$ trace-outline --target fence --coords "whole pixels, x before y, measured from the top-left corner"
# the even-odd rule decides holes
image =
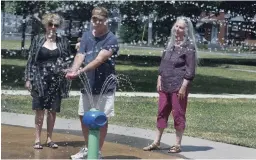
[[[23,18],[24,17],[20,16],[1,12],[1,25],[2,23],[1,30],[1,39],[4,40],[22,40],[22,30]],[[69,36],[74,37],[72,36],[76,37],[80,36],[78,34],[83,31],[88,29],[90,24],[88,23],[90,22],[84,22],[76,21],[64,20],[64,25],[56,31],[60,34]],[[26,21],[25,40],[30,39],[32,31],[32,18],[28,16],[25,21]]]

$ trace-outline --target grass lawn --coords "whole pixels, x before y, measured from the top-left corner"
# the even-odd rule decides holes
[[[256,71],[256,66],[252,66],[242,65],[233,65],[227,64],[229,65],[224,64],[222,65],[221,65],[218,67],[224,68],[233,69],[248,70]]]
[[[256,148],[256,143],[255,139],[256,135],[256,121],[255,117],[256,109],[256,100],[240,99],[198,99],[190,98],[187,111],[187,128],[184,135],[198,137],[211,140],[233,144]],[[133,97],[116,97],[115,108],[115,112],[116,116],[110,119],[110,123],[124,126],[151,129],[155,130],[155,125],[157,110],[157,98]],[[28,114],[33,114],[31,107],[31,96],[10,96],[2,95],[1,104],[2,104],[1,111],[4,112],[10,112]],[[60,114],[58,114],[59,117],[75,119],[77,118],[78,97],[73,97],[64,100],[62,104],[62,109]],[[169,127],[166,131],[169,132],[174,132],[173,127],[173,122],[170,116]]]
[[[221,65],[212,66],[210,67],[206,66],[202,66],[198,67],[196,77],[190,90],[191,93],[200,93],[217,94],[221,93],[240,94],[256,94],[256,73],[252,73],[243,71],[231,70],[232,69],[239,69],[256,70],[256,66],[234,65],[229,65],[223,64]],[[116,67],[117,73],[122,79],[120,80],[119,91],[127,91],[150,92],[155,92],[158,66],[154,66],[138,64],[129,63],[123,62],[118,62]],[[24,81],[21,79],[24,75],[24,67],[26,63],[26,60],[14,59],[1,59],[2,67],[2,89],[13,88],[11,89],[24,88]],[[72,87],[74,90],[78,90],[78,83],[73,82]]]
[[[120,48],[120,55],[135,55],[154,56],[161,56],[161,55],[163,48],[155,49],[145,48],[141,49],[136,47],[132,48],[133,47],[125,47],[125,46]],[[202,58],[221,58],[238,59],[241,57],[236,57],[224,54],[214,54],[215,52],[210,53],[208,52],[200,51],[199,53],[199,57]],[[2,40],[1,43],[1,48],[4,49],[20,49],[21,47],[21,41],[15,40]],[[30,40],[26,40],[28,41],[25,41],[25,47],[26,49],[29,48],[30,44]],[[246,59],[255,59],[255,56],[250,56],[248,57],[243,57]]]
[[[16,49],[20,50],[21,48],[21,41],[19,40],[2,40],[1,43],[1,49]],[[30,40],[26,40],[25,43],[25,47],[23,48],[28,49],[30,45]]]
[[[135,55],[152,56],[161,56],[163,48],[161,49],[143,49],[132,48],[128,47],[130,48],[121,48],[120,51],[120,55]],[[200,51],[198,52],[198,56],[199,58],[203,58],[222,59],[240,59],[240,57],[238,56],[233,56],[226,54],[215,54],[215,52],[210,52]],[[256,56],[249,56],[247,57],[243,57],[246,59],[255,59]]]

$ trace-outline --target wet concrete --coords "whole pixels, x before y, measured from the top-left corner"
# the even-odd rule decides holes
[[[15,126],[3,125],[2,123],[1,127],[2,131],[2,139],[1,146],[2,144],[1,157],[3,159],[69,159],[70,155],[77,153],[77,152],[84,143],[82,136],[64,133],[54,133],[53,136],[55,142],[59,145],[59,149],[52,149],[45,146],[42,150],[37,150],[33,149],[34,137],[34,128],[30,128]],[[146,152],[140,149],[126,145],[116,143],[106,142],[105,143],[102,151],[104,159],[181,159],[173,155],[169,155],[155,152]],[[40,140],[46,140],[46,133],[43,129],[42,134],[42,139]],[[41,141],[42,145],[45,141]]]

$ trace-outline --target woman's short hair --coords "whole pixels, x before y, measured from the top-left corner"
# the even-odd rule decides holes
[[[55,24],[60,26],[62,25],[64,20],[63,19],[61,16],[55,13],[48,13],[44,15],[43,15],[42,19],[42,23],[45,27],[50,23]]]

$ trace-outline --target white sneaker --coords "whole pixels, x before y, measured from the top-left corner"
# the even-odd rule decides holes
[[[101,151],[99,151],[98,156],[98,160],[102,160],[103,159],[102,156]]]
[[[88,150],[88,149],[84,147],[85,148],[81,148],[79,152],[74,155],[71,155],[71,159],[73,160],[78,159],[86,159],[87,158]]]

